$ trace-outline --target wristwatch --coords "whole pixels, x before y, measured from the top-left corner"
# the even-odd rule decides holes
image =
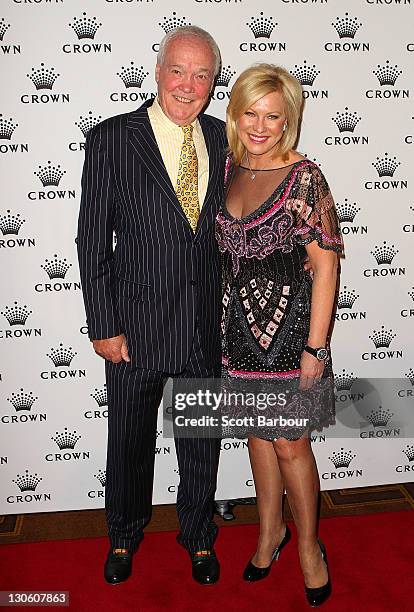
[[[308,345],[306,345],[304,349],[307,352],[312,355],[320,361],[326,361],[329,355],[328,351],[325,347],[313,348]]]

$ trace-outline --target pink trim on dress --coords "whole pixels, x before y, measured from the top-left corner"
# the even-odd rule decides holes
[[[278,373],[279,372],[255,372],[232,370],[228,370],[228,374],[233,377],[240,377],[250,379],[287,379],[291,379],[296,378],[300,376],[300,369],[290,371]]]
[[[341,246],[342,242],[341,238],[333,237],[330,236],[325,233],[322,229],[322,228],[317,225],[313,228],[309,225],[305,225],[300,228],[298,228],[295,232],[295,234],[301,235],[309,232],[309,229],[313,229],[320,234],[326,242],[334,244],[339,244]]]
[[[230,169],[232,161],[232,157],[233,156],[229,155],[226,157],[225,164],[224,183],[225,186],[227,183],[228,176]]]

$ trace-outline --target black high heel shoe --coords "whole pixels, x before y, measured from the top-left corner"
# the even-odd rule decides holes
[[[260,568],[254,565],[250,559],[244,571],[243,575],[243,579],[246,581],[252,582],[260,580],[266,578],[270,572],[271,567],[274,560],[278,560],[281,552],[285,545],[290,541],[291,537],[291,533],[289,528],[286,523],[286,528],[285,533],[282,539],[278,545],[274,550],[272,554],[271,562],[268,567]]]
[[[329,573],[328,563],[326,551],[324,544],[318,539],[318,543],[321,551],[322,557],[327,569],[328,575],[328,581],[323,585],[321,587],[311,588],[305,586],[305,592],[307,600],[310,606],[315,607],[322,605],[328,598],[330,596],[332,589]]]

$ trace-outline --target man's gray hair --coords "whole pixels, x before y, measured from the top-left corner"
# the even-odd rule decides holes
[[[197,26],[188,25],[176,28],[167,33],[163,38],[160,44],[160,47],[157,56],[157,64],[162,65],[164,61],[167,48],[170,42],[175,39],[183,37],[194,37],[199,38],[208,44],[210,47],[215,59],[214,73],[214,77],[216,77],[220,70],[221,64],[221,57],[219,48],[213,37],[205,30]]]

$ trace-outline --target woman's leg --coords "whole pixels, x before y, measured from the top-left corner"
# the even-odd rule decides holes
[[[260,522],[260,532],[256,554],[252,558],[253,564],[257,567],[266,567],[270,564],[273,551],[282,539],[285,533],[285,527],[282,516],[282,498],[284,489],[277,458],[271,441],[250,437],[248,443],[249,454],[255,485],[258,511]]]
[[[324,585],[328,579],[326,567],[322,559],[320,550],[317,540],[317,511],[319,488],[319,478],[313,453],[308,438],[304,437],[292,442],[281,437],[273,442],[277,457],[280,470],[297,530],[299,556],[306,586],[312,588]]]

